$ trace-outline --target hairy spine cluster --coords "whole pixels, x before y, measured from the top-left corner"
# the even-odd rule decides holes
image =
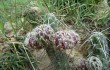
[[[74,31],[72,30],[62,30],[64,31],[59,31],[55,33],[53,37],[54,37],[54,44],[59,48],[65,48],[63,49],[68,48],[72,48],[77,44],[79,43],[80,39],[79,35]]]
[[[33,28],[32,32],[27,33],[24,43],[32,48],[42,48],[42,46],[39,41],[41,39],[45,40],[45,41],[49,40],[52,36],[52,35],[54,32],[54,31],[49,24],[45,24],[38,26],[34,29]]]

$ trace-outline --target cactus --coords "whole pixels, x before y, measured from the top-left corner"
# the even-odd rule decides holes
[[[73,47],[75,46],[79,43],[80,39],[79,35],[75,32],[72,30],[62,30],[64,31],[59,31],[54,34],[53,37],[53,43],[55,46],[55,48],[57,48],[61,49],[62,48],[66,50],[67,49],[75,48]],[[64,64],[62,65],[66,67],[61,67],[61,70],[70,70],[70,67],[68,65],[68,61],[64,61],[66,60],[67,60],[67,59],[66,55],[59,50],[60,51],[56,50],[57,52],[56,51],[57,57],[58,59],[59,57],[59,60],[60,64]],[[65,66],[65,64],[66,64],[66,65]]]
[[[49,39],[53,36],[52,35],[54,32],[53,28],[48,24],[43,24],[39,26],[32,30],[34,32],[38,33],[39,36],[45,39]]]
[[[91,42],[93,47],[91,48],[95,51],[92,52],[95,54],[99,54],[97,55],[103,54],[103,55],[106,59],[108,50],[108,45],[107,40],[103,33],[99,32],[95,32],[91,35],[90,40]],[[95,49],[96,50],[100,51],[98,52],[100,53],[96,53]],[[102,52],[102,53],[101,54],[101,52]]]
[[[27,33],[24,43],[32,48],[35,48],[33,49],[38,48],[42,48],[43,46],[43,45],[40,41],[40,39],[42,39],[46,41],[50,39],[52,36],[52,35],[54,32],[50,25],[46,24],[42,24],[44,25],[37,26],[34,30],[33,28],[32,32]]]
[[[43,24],[38,26],[32,30],[33,31],[28,33],[24,43],[29,46],[33,49],[44,48],[46,50],[47,54],[48,55],[50,59],[52,64],[53,64],[54,68],[53,70],[70,70],[70,68],[68,60],[65,53],[60,49],[63,48],[63,50],[74,48],[76,45],[80,43],[80,38],[78,34],[73,30],[66,30],[58,31],[58,20],[53,13],[50,13],[46,15],[46,19],[45,23],[49,23],[47,24]],[[82,65],[82,68],[80,69],[82,69],[84,65],[83,64],[85,63],[81,62],[83,63],[80,63],[80,68]],[[60,50],[57,49],[59,48]]]
[[[103,69],[105,69],[109,67],[110,60],[109,59],[109,51],[108,46],[107,39],[103,33],[99,32],[94,32],[91,36],[90,38],[91,46],[88,50],[89,57],[90,56],[94,56],[94,55],[100,59],[103,65]]]
[[[52,64],[54,65],[54,69],[52,70],[70,70],[66,55],[61,51],[54,48],[54,45],[52,41],[53,41],[53,37],[52,39],[54,31],[49,24],[44,24],[39,26],[38,26],[34,29],[31,31],[33,32],[29,32],[26,37],[24,42],[28,47],[29,45],[32,49],[45,48],[46,51],[50,59]]]
[[[66,48],[72,48],[79,43],[80,39],[79,35],[75,32],[72,30],[62,30],[64,31],[59,31],[54,34],[54,44],[55,44],[57,48],[61,48],[66,49],[64,48],[68,49]]]
[[[34,49],[39,47],[40,48],[42,46],[37,45],[36,33],[34,32],[31,32],[27,33],[24,43],[28,46],[30,46],[31,48],[35,48]]]
[[[87,61],[87,66],[89,70],[102,70],[103,65],[100,59],[94,56],[92,56],[88,58]]]
[[[55,32],[58,31],[58,27],[59,21],[53,13],[48,13],[45,18],[45,23],[46,23],[50,24],[52,28],[53,28]]]
[[[58,50],[53,47],[53,44],[49,44],[51,45],[47,45],[47,47],[45,48],[48,55],[51,61],[51,62],[53,65],[54,66],[52,70],[70,70],[70,67],[66,56],[65,53],[61,52],[63,51]]]

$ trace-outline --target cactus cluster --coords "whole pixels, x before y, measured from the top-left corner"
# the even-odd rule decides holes
[[[39,43],[39,39],[43,39],[45,42],[50,41],[52,41],[54,45],[58,48],[64,48],[62,49],[68,48],[72,48],[79,43],[80,39],[79,35],[73,30],[65,30],[54,32],[54,31],[50,25],[48,24],[43,24],[39,26],[38,26],[31,31],[33,32],[29,32],[27,35],[24,43],[27,45],[28,45],[33,48],[39,48],[43,46]]]
[[[32,30],[32,32],[27,33],[27,35],[24,42],[26,45],[33,49],[44,48],[45,48],[46,51],[50,59],[54,66],[54,68],[58,68],[58,70],[70,70],[70,68],[68,62],[68,61],[65,56],[66,56],[64,53],[58,50],[55,50],[54,47],[55,45],[55,48],[61,48],[65,49],[68,48],[72,48],[77,44],[78,44],[80,39],[78,34],[73,30],[67,30],[59,31],[55,32],[53,28],[52,28],[50,24],[43,24],[39,26],[38,26]]]
[[[64,70],[64,68],[68,68],[69,67],[68,65],[70,64],[64,65],[67,63],[68,63],[66,58],[65,55],[62,56],[63,53],[61,52],[58,51],[60,50],[54,49],[56,48],[63,49],[71,49],[75,47],[76,45],[80,43],[80,36],[73,30],[64,30],[60,31],[56,29],[54,29],[58,27],[53,25],[59,25],[54,22],[54,21],[58,21],[54,14],[48,14],[47,17],[48,17],[47,22],[49,24],[43,24],[36,27],[32,30],[32,32],[27,33],[24,43],[31,48],[35,49],[42,48],[44,47],[48,55],[55,67],[58,67],[58,69]],[[105,63],[105,64],[104,66],[104,62],[108,60],[108,47],[106,38],[103,33],[99,32],[94,32],[90,37],[89,41],[91,42],[91,46],[92,47],[88,48],[88,56],[89,56],[86,61],[86,59],[81,59],[77,65],[76,63],[76,70],[101,70],[105,69],[104,67],[108,68],[109,63]],[[58,60],[56,59],[60,59],[58,63],[56,63]],[[63,67],[62,69],[61,65],[62,63]],[[60,62],[60,60],[64,60],[62,61]],[[54,45],[56,47],[54,48]]]

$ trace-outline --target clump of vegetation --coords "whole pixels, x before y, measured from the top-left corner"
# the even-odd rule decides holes
[[[31,54],[30,50],[26,49],[26,47],[21,44],[15,43],[10,43],[10,45],[9,45],[7,50],[4,49],[4,52],[0,54],[0,62],[1,60],[0,65],[0,69],[2,70],[6,69],[4,70],[16,70],[14,69],[19,70],[24,70],[31,69],[35,70],[35,69],[39,70],[38,66],[37,65],[38,62],[35,60]]]
[[[98,70],[103,70],[103,69],[106,69],[109,68],[109,63],[110,63],[110,60],[109,60],[109,48],[108,48],[108,42],[107,42],[107,39],[104,34],[100,32],[95,32],[91,35],[91,37],[90,37],[91,47],[88,49],[89,56],[96,56],[97,58],[99,58],[100,61],[102,61],[100,62],[101,64],[98,64],[101,65],[100,67],[103,67],[101,69],[99,67]],[[102,63],[101,62],[102,62]],[[102,64],[102,65],[101,64]],[[96,68],[96,67],[95,68]]]
[[[1,0],[0,3],[0,56],[0,69],[3,70],[109,70],[110,68],[110,57],[109,32],[110,28],[109,26],[110,12],[109,0],[90,0],[92,1],[86,0],[30,0]]]

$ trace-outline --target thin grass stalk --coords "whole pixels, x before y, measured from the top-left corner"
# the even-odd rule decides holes
[[[31,65],[33,69],[34,70],[36,70],[28,54],[24,45],[23,46],[23,47],[28,58]],[[37,70],[40,70],[38,67],[37,65]]]

